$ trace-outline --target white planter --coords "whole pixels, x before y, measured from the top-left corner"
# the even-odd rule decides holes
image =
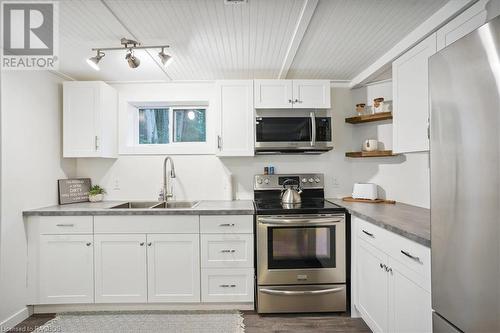
[[[89,201],[92,202],[99,202],[103,200],[103,194],[98,194],[96,195],[89,195]]]

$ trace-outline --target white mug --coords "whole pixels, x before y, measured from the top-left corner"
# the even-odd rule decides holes
[[[363,144],[363,150],[366,151],[374,151],[378,150],[378,141],[374,139],[367,139],[369,140],[365,140]]]

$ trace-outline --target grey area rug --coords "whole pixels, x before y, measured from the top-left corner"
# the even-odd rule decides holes
[[[101,312],[61,313],[41,327],[37,328],[34,332],[39,333],[101,333],[118,332],[122,333],[171,332],[187,333],[191,332],[216,333],[240,333],[244,332],[243,318],[240,312],[236,311],[158,311],[136,312]]]

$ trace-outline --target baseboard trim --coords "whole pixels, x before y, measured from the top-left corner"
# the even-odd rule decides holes
[[[96,311],[133,311],[156,310],[254,310],[254,303],[205,303],[201,304],[181,303],[162,303],[154,304],[150,303],[146,304],[125,304],[70,304],[48,305],[34,305],[34,314],[51,313]]]
[[[32,307],[27,306],[18,311],[6,319],[1,322],[0,323],[0,332],[5,332],[12,328],[26,319],[33,313],[33,311]]]

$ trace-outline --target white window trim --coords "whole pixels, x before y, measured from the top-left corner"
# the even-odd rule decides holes
[[[120,117],[119,121],[120,125],[120,140],[119,155],[210,155],[215,154],[216,150],[214,144],[213,136],[215,123],[215,116],[214,112],[207,101],[137,101],[127,101],[120,97]],[[138,108],[169,108],[169,122],[172,130],[169,133],[169,144],[138,144]],[[173,109],[198,109],[200,108],[206,109],[206,142],[173,142]]]

